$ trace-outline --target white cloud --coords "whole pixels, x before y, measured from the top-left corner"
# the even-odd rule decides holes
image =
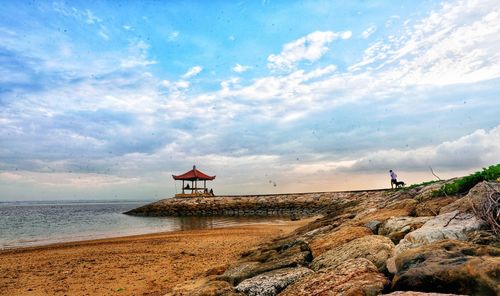
[[[400,16],[396,15],[392,15],[394,16],[390,16],[388,20],[386,21],[385,26],[387,28],[389,28],[390,27],[400,19]]]
[[[100,30],[98,33],[100,37],[101,37],[106,40],[109,40],[110,38],[104,31]]]
[[[193,77],[197,75],[201,72],[202,72],[203,68],[200,66],[193,66],[193,67],[189,69],[186,73],[181,76],[185,79]]]
[[[157,61],[148,59],[148,50],[150,46],[145,41],[140,40],[140,41],[130,44],[128,49],[129,53],[128,57],[121,60],[121,66],[124,68],[142,67],[157,64]]]
[[[177,31],[175,31],[169,34],[171,35],[168,36],[168,40],[171,41],[172,41],[176,40],[179,36],[180,33]]]
[[[20,171],[16,173],[0,173],[0,180],[29,184],[35,184],[39,186],[66,187],[73,189],[87,188],[91,187],[95,189],[101,187],[103,187],[130,184],[134,184],[140,181],[140,178],[132,177],[121,177],[109,175],[89,173],[84,174],[76,173],[54,173],[38,172]]]
[[[241,80],[237,77],[231,77],[230,79],[222,81],[220,85],[221,85],[222,90],[220,91],[225,92],[229,91],[230,86],[234,85],[238,85],[236,84]]]
[[[181,80],[174,83],[174,85],[175,87],[180,88],[188,88],[190,85],[191,84],[187,81]]]
[[[393,149],[374,152],[354,161],[345,167],[346,170],[365,171],[371,171],[375,170],[382,171],[392,168],[396,168],[406,170],[424,170],[431,166],[435,168],[458,169],[485,166],[499,163],[500,159],[500,125],[488,131],[481,129],[477,130],[456,140],[444,142],[435,146],[428,146],[410,150],[401,150]]]
[[[316,31],[284,45],[281,53],[276,55],[273,54],[268,57],[268,68],[275,70],[286,70],[293,69],[298,62],[305,60],[311,62],[313,62],[319,59],[329,50],[327,45],[337,39],[349,39],[353,34],[349,31],[342,32],[324,31]]]
[[[93,24],[97,22],[102,22],[102,19],[99,18],[95,16],[91,10],[87,9],[85,10],[86,22],[89,24]]]
[[[246,66],[238,64],[236,64],[232,69],[232,71],[237,73],[241,73],[245,72],[251,68],[250,66]]]
[[[297,70],[285,75],[272,75],[256,78],[248,85],[224,83],[220,93],[212,93],[216,101],[225,99],[225,105],[232,110],[246,110],[245,104],[250,104],[265,118],[280,121],[284,119],[297,120],[319,110],[325,110],[351,103],[376,100],[380,102],[391,99],[392,108],[396,108],[407,100],[409,92],[418,95],[426,93],[437,87],[459,83],[471,83],[493,79],[500,76],[500,23],[494,21],[499,9],[498,2],[491,1],[483,6],[477,2],[448,4],[415,23],[407,22],[400,35],[388,36],[386,40],[379,40],[368,47],[362,61],[350,68],[348,72],[337,71],[335,65],[315,69],[309,72]],[[325,44],[336,38],[342,38],[341,33],[321,32],[314,32],[284,46],[282,53],[273,57],[270,67],[279,66],[297,68],[297,63],[302,60],[313,60],[319,58],[328,49]],[[252,105],[255,100],[261,101],[260,105]],[[349,38],[349,32],[345,32],[343,38]],[[280,109],[271,106],[279,102]],[[309,52],[309,47],[317,49]]]
[[[389,36],[386,40],[376,42],[366,50],[362,61],[350,67],[351,71],[362,70],[372,70],[379,81],[385,81],[405,87],[412,85],[448,85],[460,83],[471,83],[500,77],[500,23],[498,19],[500,15],[500,6],[498,1],[467,1],[463,2],[444,3],[440,10],[431,12],[427,17],[413,24],[409,22],[403,29],[403,33],[399,36]]]
[[[372,34],[376,32],[377,28],[377,26],[373,25],[369,27],[364,31],[363,31],[361,35],[365,39],[369,38]]]

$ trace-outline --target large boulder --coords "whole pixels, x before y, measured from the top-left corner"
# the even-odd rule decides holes
[[[378,269],[382,271],[386,269],[386,261],[393,251],[395,247],[393,242],[387,237],[376,235],[368,235],[351,241],[342,245],[340,245],[330,250],[315,258],[312,263],[312,269],[316,271],[327,268],[333,268],[350,259],[361,258],[369,259]]]
[[[426,222],[433,217],[412,217],[404,216],[402,217],[393,217],[387,220],[379,227],[378,232],[379,235],[387,236],[396,244],[408,233],[415,230],[419,228]]]
[[[414,198],[418,201],[421,202],[436,198],[434,197],[434,191],[438,190],[446,183],[452,182],[456,179],[449,179],[451,180],[444,181],[440,181],[433,183],[429,185],[423,186],[419,188],[417,193]]]
[[[325,296],[329,295],[344,296],[378,295],[389,282],[387,278],[379,272],[376,266],[368,260],[363,258],[358,258],[345,261],[333,268],[329,268],[305,276],[295,283],[287,287],[283,292],[278,295],[283,296],[313,296],[317,295]]]
[[[288,267],[307,266],[313,259],[310,248],[305,242],[298,240],[286,240],[275,242],[257,249],[244,253],[240,261],[230,267],[221,275],[216,278],[223,280],[235,285],[248,278],[250,278],[265,272]]]
[[[323,231],[327,231],[337,227],[355,217],[355,214],[351,213],[344,214],[336,215],[332,214],[319,218],[312,222],[298,228],[292,232],[291,236],[295,237],[298,236],[303,236],[307,239],[312,237],[322,232]]]
[[[301,239],[307,242],[309,242],[313,239],[318,236],[324,235],[324,234],[329,232],[337,227],[336,225],[327,225],[309,231],[300,236]]]
[[[231,283],[233,285],[237,284],[243,280],[254,276],[267,271],[272,270],[271,268],[267,270],[262,267],[262,263],[258,262],[238,262],[229,268],[221,275],[217,277],[217,279]]]
[[[496,182],[488,182],[484,181],[484,182],[479,183],[471,189],[469,191],[467,195],[446,206],[442,207],[440,211],[441,214],[455,211],[466,212],[473,212],[473,209],[479,209],[481,205],[485,202],[488,197],[493,194],[500,194],[500,183]]]
[[[481,229],[485,225],[483,221],[471,213],[461,213],[458,211],[448,213],[439,215],[429,220],[420,228],[407,234],[399,243],[396,247],[396,252],[398,253],[404,250],[424,245],[438,240],[451,239],[466,241],[468,237],[467,233],[473,231]]]
[[[500,248],[500,236],[495,234],[493,231],[483,230],[477,230],[479,231],[475,231],[469,232],[467,234],[468,236],[467,241],[475,244],[486,245],[494,246],[495,247]]]
[[[287,268],[279,269],[264,273],[254,277],[245,280],[236,286],[236,291],[244,293],[249,296],[275,296],[289,285],[293,283],[303,276],[314,272],[306,267],[298,267],[296,268]]]
[[[415,210],[415,216],[419,217],[426,216],[435,216],[439,214],[441,209],[442,208],[456,201],[458,199],[455,197],[441,197],[437,198],[431,199],[418,203]]]
[[[384,208],[387,209],[405,209],[407,212],[412,213],[415,209],[417,202],[416,200],[412,198],[407,196],[407,198],[397,199],[398,200],[393,200],[387,203]]]
[[[382,223],[382,222],[377,220],[373,220],[368,222],[365,224],[365,227],[369,228],[372,232],[373,234],[377,234],[379,228]]]
[[[240,293],[236,292],[232,286],[228,282],[220,281],[208,281],[200,287],[190,292],[181,292],[178,294],[172,294],[175,295],[179,295],[200,296],[245,296],[245,294]]]
[[[392,289],[397,290],[414,290],[426,292],[435,292],[474,295],[499,295],[500,291],[499,279],[500,271],[500,249],[494,247],[477,245],[466,242],[451,240],[444,240],[405,251],[397,256],[395,262],[398,271],[393,280]]]
[[[414,213],[416,205],[416,201],[412,199],[404,199],[391,202],[386,207],[382,208],[369,208],[365,210],[360,212],[350,221],[347,222],[352,225],[363,226],[372,221],[379,221],[383,223],[387,220],[392,217],[406,216],[410,216]]]
[[[308,255],[304,253],[310,253],[310,248],[308,244],[304,241],[299,239],[291,238],[285,239],[280,239],[254,249],[248,251],[243,253],[240,261],[255,261],[263,263],[267,262],[280,261],[289,257],[292,257],[298,254]],[[297,263],[303,265],[307,264],[305,257],[304,260]],[[310,256],[303,256],[312,259]]]
[[[353,240],[367,235],[371,235],[372,231],[366,227],[352,226],[347,226],[335,229],[335,230],[320,236],[316,236],[309,244],[312,251],[313,257],[317,257],[327,251]]]

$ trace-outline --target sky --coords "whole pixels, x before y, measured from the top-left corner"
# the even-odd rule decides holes
[[[181,190],[170,175],[183,173],[195,166],[206,174],[218,176],[209,186],[218,194],[279,193],[382,188],[390,186],[388,170],[392,169],[408,184],[435,179],[429,168],[442,178],[460,176],[500,162],[500,1],[469,1],[150,1],[0,1],[0,191],[0,201],[72,199],[157,199],[171,196]]]

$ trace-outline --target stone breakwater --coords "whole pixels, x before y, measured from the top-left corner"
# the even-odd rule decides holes
[[[161,200],[132,210],[125,213],[126,214],[138,216],[150,216],[154,217],[163,216],[293,216],[309,216],[326,213],[357,198],[361,198],[380,193],[382,190],[369,190],[367,191],[333,192],[307,193],[264,195],[228,196],[205,197],[193,198],[170,198]]]
[[[431,193],[449,181],[441,181],[436,183],[403,190],[370,192],[324,194],[323,198],[336,204],[342,199],[344,203],[317,219],[287,234],[242,253],[237,261],[223,266],[208,266],[202,278],[194,279],[174,288],[170,295],[206,296],[210,295],[231,296],[308,296],[331,295],[341,296],[366,295],[420,296],[477,295],[500,295],[500,239],[491,223],[481,219],[479,210],[491,200],[500,200],[500,182],[480,182],[465,195],[438,197]],[[498,213],[498,203],[493,206],[494,213]]]

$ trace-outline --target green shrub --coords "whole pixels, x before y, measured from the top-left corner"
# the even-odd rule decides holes
[[[462,194],[466,193],[473,187],[480,182],[485,181],[493,181],[500,177],[500,164],[496,164],[482,170],[474,173],[470,175],[460,178],[450,183],[444,185],[438,190],[432,192],[433,196],[440,196]]]

